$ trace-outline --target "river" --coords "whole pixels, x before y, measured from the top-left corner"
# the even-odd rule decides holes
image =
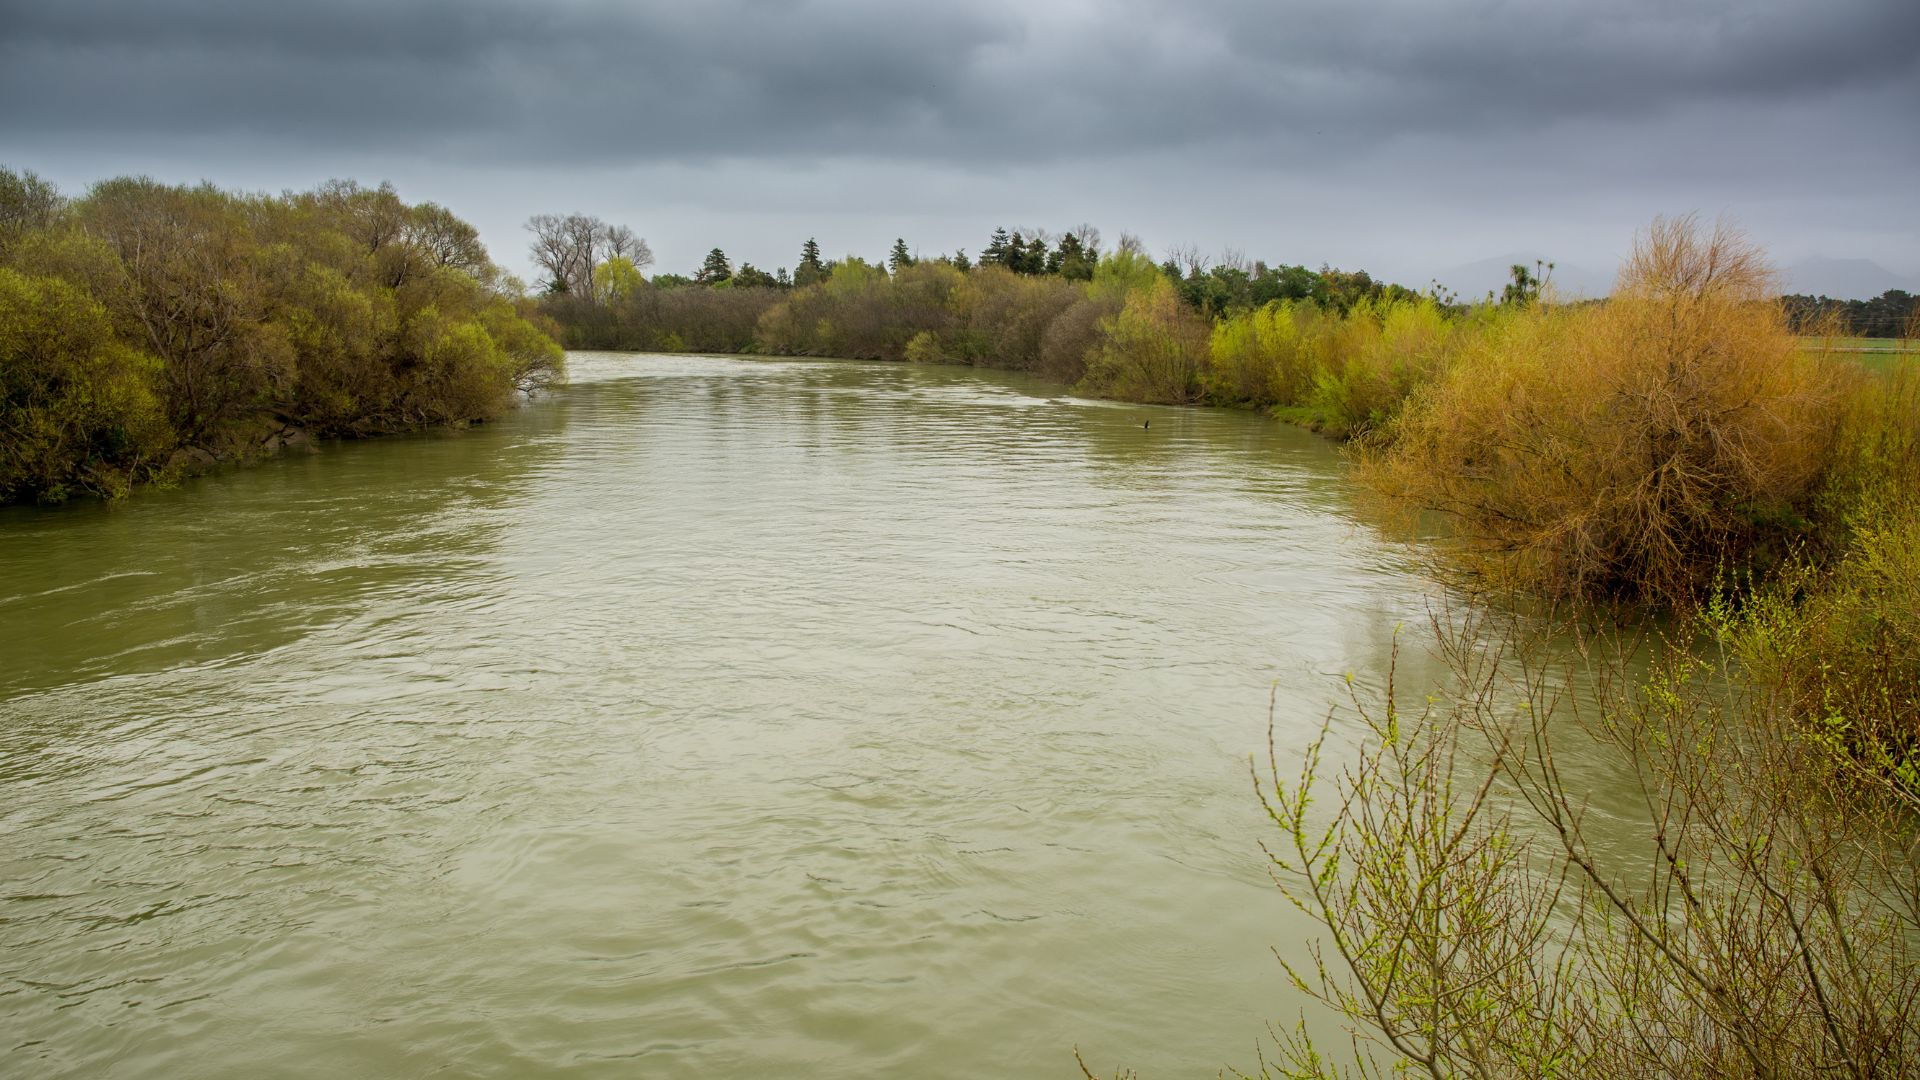
[[[117,502],[0,511],[0,1075],[48,1077],[1062,1077],[1124,1065],[1161,1077],[1249,1066],[1268,1023],[1291,1026],[1301,1007],[1269,949],[1299,957],[1310,929],[1268,882],[1246,755],[1265,746],[1270,691],[1283,753],[1306,743],[1353,671],[1365,687],[1382,674],[1396,623],[1420,620],[1425,589],[1410,553],[1356,524],[1336,449],[1310,434],[1245,413],[1093,403],[1006,373],[903,365],[574,353],[570,387],[473,431],[324,447]]]

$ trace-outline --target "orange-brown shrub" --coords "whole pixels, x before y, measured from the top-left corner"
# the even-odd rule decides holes
[[[1408,408],[1389,435],[1362,452],[1359,474],[1375,489],[1450,518],[1470,566],[1549,593],[1632,598],[1668,605],[1700,597],[1718,571],[1775,551],[1801,530],[1832,457],[1846,397],[1858,372],[1802,353],[1775,298],[1774,277],[1756,248],[1724,223],[1706,231],[1693,218],[1659,219],[1641,236],[1610,300],[1597,306],[1517,309],[1463,343],[1449,370]]]

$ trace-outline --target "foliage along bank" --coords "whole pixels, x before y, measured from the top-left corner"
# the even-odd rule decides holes
[[[487,420],[563,373],[563,354],[486,253],[473,227],[434,203],[408,205],[388,186],[370,189],[338,180],[301,194],[251,195],[130,178],[102,181],[71,201],[31,174],[0,169],[0,503],[121,495],[136,483],[164,481],[211,462],[255,457],[293,439],[365,436]]]
[[[997,233],[977,266],[960,254],[915,261],[899,243],[887,268],[853,257],[825,264],[809,240],[796,275],[744,285],[717,249],[696,279],[662,285],[609,258],[591,291],[559,275],[542,303],[574,344],[637,349],[773,353],[971,364],[1029,371],[1097,395],[1148,403],[1206,403],[1263,409],[1353,442],[1362,480],[1402,509],[1443,514],[1465,566],[1538,592],[1677,607],[1702,602],[1726,573],[1767,573],[1801,551],[1839,552],[1854,528],[1835,493],[1865,464],[1851,428],[1888,385],[1843,358],[1810,351],[1760,254],[1733,231],[1659,220],[1642,239],[1613,297],[1601,303],[1553,304],[1523,267],[1504,296],[1470,305],[1375,282],[1366,275],[1176,257],[1155,265],[1131,241],[1104,255],[1085,229],[1046,247]]]
[[[1281,1033],[1256,1076],[1321,1077],[1417,1072],[1432,1076],[1910,1076],[1920,1064],[1920,553],[1920,369],[1907,365],[1878,376],[1799,342],[1759,253],[1734,232],[1660,220],[1642,237],[1612,299],[1577,311],[1523,310],[1481,331],[1362,456],[1360,479],[1407,502],[1444,511],[1459,530],[1453,546],[1494,575],[1494,594],[1435,614],[1436,648],[1452,672],[1417,715],[1398,712],[1391,669],[1377,699],[1354,696],[1361,746],[1337,768],[1322,766],[1318,740],[1298,768],[1274,755],[1255,779],[1278,834],[1268,846],[1277,885],[1323,928],[1324,953],[1289,969],[1296,985],[1340,1016],[1366,1069],[1343,1069],[1304,1027]],[[1669,602],[1683,613],[1650,651],[1634,634],[1594,633],[1582,600],[1619,593]],[[1621,794],[1646,815],[1599,812],[1593,771],[1564,767],[1585,742],[1631,766]],[[1500,602],[1510,586],[1565,598],[1544,617]]]

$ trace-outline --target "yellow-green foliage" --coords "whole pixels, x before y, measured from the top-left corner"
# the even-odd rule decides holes
[[[392,296],[358,290],[341,272],[325,265],[308,265],[291,284],[292,302],[285,317],[293,346],[299,356],[297,395],[306,403],[308,423],[330,431],[348,431],[363,417],[389,409],[399,383],[383,354],[399,323]]]
[[[113,494],[164,469],[169,450],[191,450],[196,458],[246,457],[288,425],[323,435],[357,435],[487,419],[505,408],[515,395],[558,379],[564,355],[496,286],[499,278],[470,226],[433,204],[408,206],[392,190],[335,182],[302,196],[235,196],[213,188],[168,186],[142,177],[99,183],[82,199],[12,214],[0,258],[5,273],[7,424],[0,428],[0,500],[62,498],[69,490]],[[0,182],[0,193],[29,190],[32,184]]]
[[[1378,698],[1354,694],[1355,715],[1334,716],[1302,754],[1271,754],[1255,781],[1277,834],[1267,846],[1275,883],[1319,927],[1308,962],[1285,964],[1295,986],[1340,1016],[1339,1051],[1369,1066],[1350,1070],[1329,1062],[1304,1023],[1262,1055],[1259,1077],[1744,1078],[1913,1076],[1920,1053],[1920,910],[1914,890],[1914,791],[1862,772],[1836,739],[1812,738],[1769,707],[1769,694],[1726,682],[1719,655],[1687,635],[1649,659],[1634,643],[1592,636],[1586,620],[1544,620],[1479,603],[1436,617],[1434,650],[1452,670],[1411,713],[1391,662]],[[1632,810],[1623,815],[1596,809],[1595,775],[1625,783]],[[1566,639],[1585,637],[1570,693]],[[1336,719],[1341,741],[1337,768],[1321,756]],[[1906,597],[1912,598],[1914,536],[1907,537]]]
[[[1221,320],[1213,329],[1206,385],[1210,398],[1224,403],[1260,406],[1303,404],[1324,364],[1329,338],[1326,329],[1332,318],[1308,300],[1278,302]]]
[[[1213,329],[1204,381],[1209,397],[1222,403],[1282,407],[1331,435],[1347,438],[1388,424],[1417,389],[1441,375],[1447,364],[1456,323],[1429,298],[1364,298],[1354,301],[1344,313],[1329,311],[1309,301],[1278,302],[1221,320]]]
[[[910,362],[919,363],[945,363],[946,357],[941,347],[938,336],[930,331],[922,331],[914,336],[908,343],[905,353],[905,359]]]
[[[0,503],[22,499],[58,501],[75,492],[109,495],[122,494],[132,482],[149,477],[160,468],[172,443],[155,393],[159,361],[117,340],[106,309],[75,286],[55,278],[31,277],[0,266]]]
[[[1144,253],[1123,248],[1103,257],[1097,265],[1088,291],[1093,297],[1120,303],[1132,294],[1153,288],[1165,275]]]
[[[1353,435],[1380,428],[1395,418],[1414,392],[1444,371],[1452,325],[1430,299],[1413,300],[1358,300],[1336,324],[1325,348],[1325,359],[1314,381],[1310,401],[1332,434]]]
[[[1412,403],[1386,440],[1363,456],[1361,478],[1408,505],[1449,515],[1462,553],[1479,566],[1548,592],[1632,596],[1666,604],[1698,597],[1721,565],[1739,566],[1798,530],[1833,455],[1848,372],[1803,355],[1771,293],[1771,278],[1756,251],[1727,229],[1704,234],[1689,220],[1657,222],[1640,242],[1614,296],[1602,306],[1519,309],[1464,337],[1444,375]],[[1424,341],[1428,331],[1415,328],[1407,340]]]
[[[1920,371],[1854,377],[1824,490],[1816,504],[1816,541],[1740,603],[1716,604],[1718,628],[1729,637],[1757,683],[1774,692],[1774,706],[1875,773],[1897,779],[1907,791],[1920,796]]]
[[[604,303],[615,303],[645,286],[644,276],[631,260],[624,257],[615,256],[608,259],[597,267],[594,277],[596,289],[599,293],[597,299]]]
[[[1774,693],[1774,704],[1811,733],[1879,775],[1895,777],[1907,791],[1920,795],[1920,503],[1911,498],[1878,516],[1856,522],[1850,547],[1828,571],[1800,561],[1769,582],[1721,624],[1756,681]]]
[[[1094,391],[1127,400],[1160,403],[1186,403],[1199,398],[1201,372],[1207,356],[1208,329],[1200,317],[1183,305],[1170,282],[1161,279],[1148,288],[1130,293],[1122,311],[1105,325],[1106,334],[1089,361],[1085,382]]]
[[[403,417],[420,426],[461,423],[471,418],[496,415],[507,406],[513,390],[512,363],[480,321],[444,316],[434,307],[415,314],[403,334],[403,347],[415,360],[414,376],[400,403]]]
[[[1844,545],[1851,529],[1898,515],[1920,500],[1920,366],[1902,366],[1878,375],[1856,374],[1836,440],[1834,461],[1818,507],[1827,535],[1821,538],[1830,546]],[[1823,358],[1845,370],[1852,359]]]

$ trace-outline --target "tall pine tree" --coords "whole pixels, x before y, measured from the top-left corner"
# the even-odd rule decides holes
[[[909,252],[903,238],[897,238],[892,248],[887,261],[890,271],[896,275],[904,268],[914,265],[915,260]]]
[[[989,243],[982,251],[979,259],[980,265],[1009,265],[1013,247],[1013,241],[1004,227],[999,227],[993,233]]]
[[[1028,244],[1025,257],[1020,268],[1024,273],[1037,275],[1049,272],[1048,261],[1048,246],[1042,237],[1035,236]]]
[[[1092,280],[1095,260],[1091,256],[1078,233],[1070,232],[1062,237],[1056,249],[1048,258],[1048,270],[1070,280]]]
[[[793,274],[792,282],[795,287],[802,287],[822,281],[829,277],[829,272],[820,257],[820,249],[815,239],[810,237],[803,246],[801,258]]]
[[[731,264],[721,248],[716,247],[710,251],[695,279],[698,284],[717,285],[730,279],[733,275]]]

